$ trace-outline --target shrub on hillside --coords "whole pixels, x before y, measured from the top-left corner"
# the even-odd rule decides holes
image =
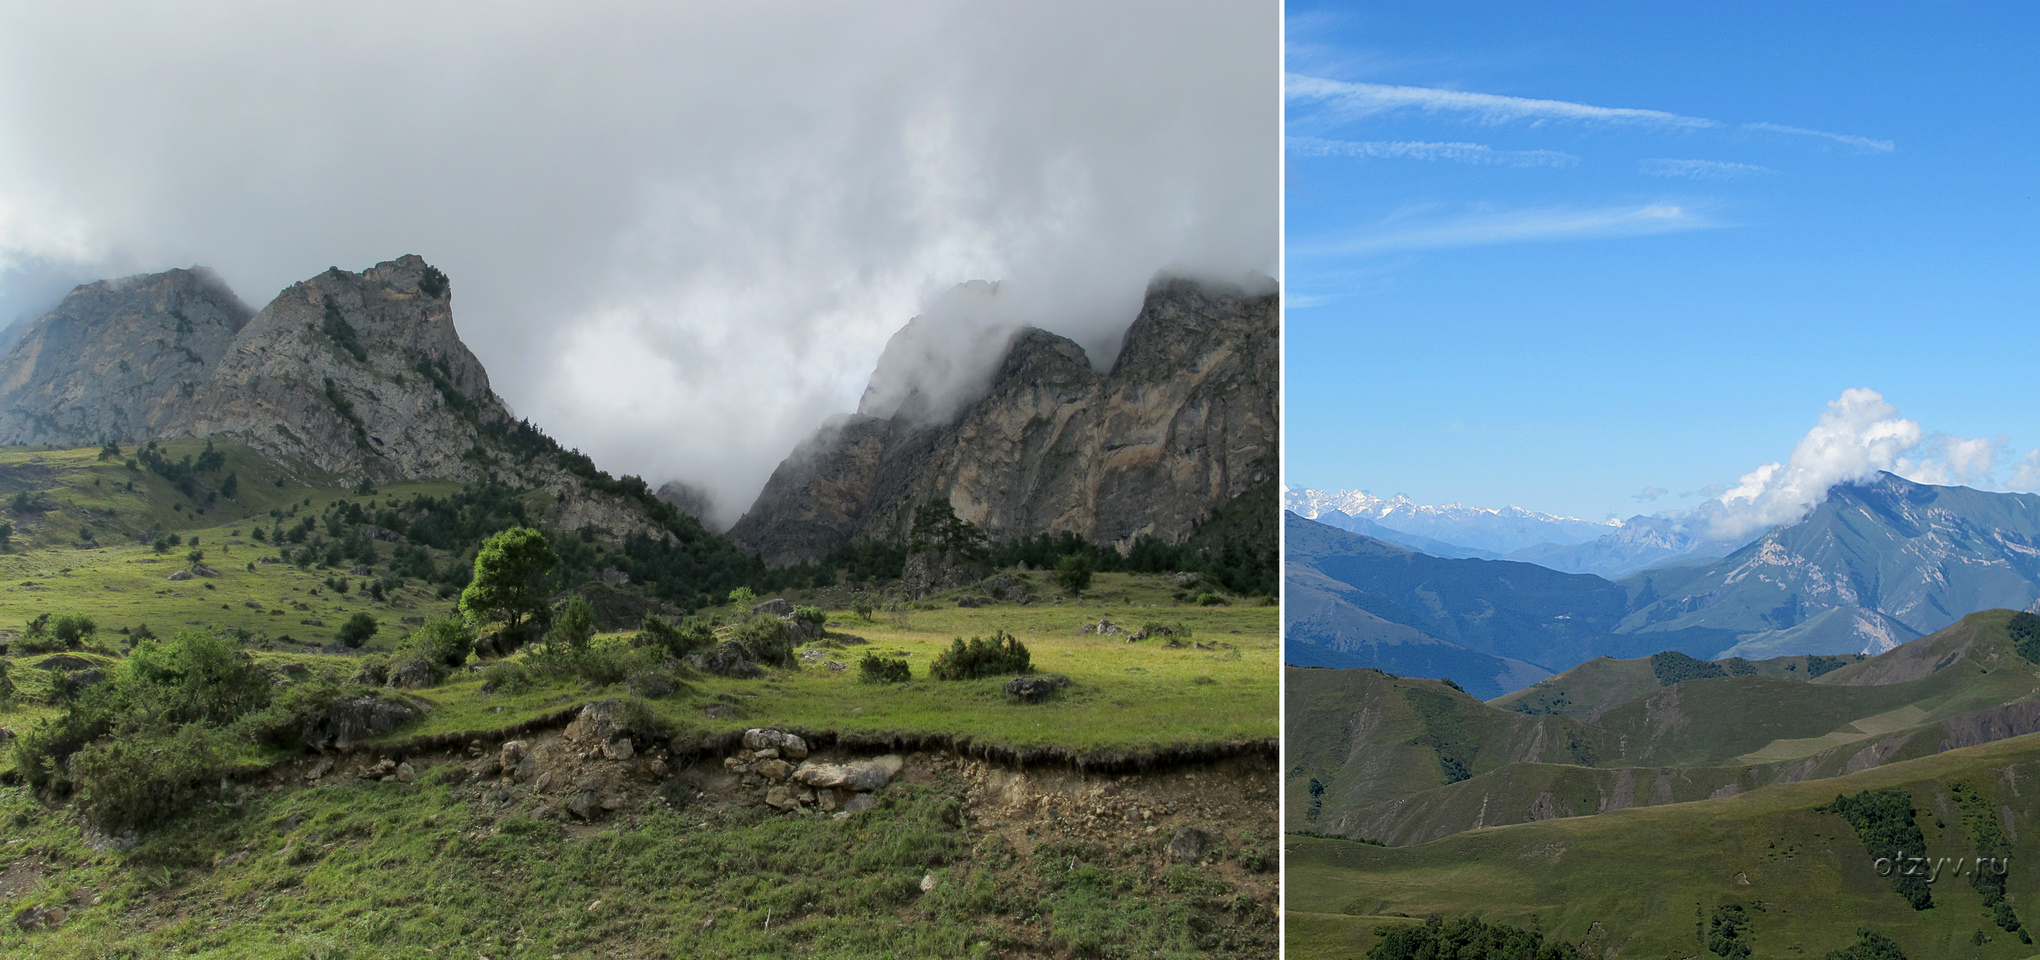
[[[2020,612],[2013,616],[2008,625],[2008,630],[2019,655],[2031,662],[2040,663],[2040,615],[2028,612]]]
[[[827,612],[824,608],[817,606],[795,606],[793,614],[793,618],[798,621],[810,623],[817,627],[823,626],[827,620]]]
[[[634,645],[662,650],[668,656],[678,659],[713,645],[715,641],[714,630],[698,617],[685,617],[677,626],[663,617],[653,614],[645,617],[641,628],[634,641]]]
[[[482,672],[482,691],[491,693],[516,694],[530,688],[534,682],[533,673],[522,664],[511,660],[498,660],[487,665]]]
[[[4,659],[0,659],[0,704],[5,704],[11,702],[15,695],[17,689],[10,676],[11,661]]]
[[[867,653],[859,662],[860,681],[867,683],[890,683],[905,682],[911,679],[911,671],[908,663],[905,659],[879,657],[876,653]]]
[[[429,623],[411,632],[399,645],[399,651],[421,657],[446,669],[456,669],[464,665],[475,648],[475,635],[463,618],[447,617]]]
[[[930,668],[930,677],[942,680],[964,680],[1002,674],[1026,673],[1032,669],[1030,652],[1017,638],[999,629],[990,640],[974,637],[967,643],[959,637],[954,640],[950,649],[939,655]]]
[[[790,667],[796,663],[793,633],[786,622],[775,617],[756,617],[738,624],[730,633],[729,639],[736,641],[750,651],[754,660],[762,664],[779,667]]]
[[[126,832],[150,829],[168,822],[195,803],[230,767],[234,752],[232,740],[218,728],[191,722],[165,735],[96,740],[83,746],[69,759],[70,775],[78,802],[95,824],[107,832]]]
[[[548,648],[582,649],[586,647],[597,630],[593,608],[583,596],[577,594],[572,597],[555,617],[544,638]]]
[[[379,625],[371,614],[361,612],[350,617],[339,630],[338,638],[341,643],[351,649],[358,649],[379,631]]]
[[[1850,822],[1871,857],[1891,857],[1896,850],[1924,850],[1925,844],[1922,831],[1916,821],[1912,797],[1905,789],[1897,787],[1874,791],[1865,790],[1853,796],[1838,795],[1831,804],[1816,808],[1814,812],[1835,814]],[[1931,891],[1926,878],[1894,869],[1890,877],[1894,890],[1917,911],[1933,907]]]

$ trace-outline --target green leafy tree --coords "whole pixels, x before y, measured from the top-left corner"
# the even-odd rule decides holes
[[[343,624],[339,631],[338,638],[348,648],[359,648],[379,631],[379,623],[368,613],[356,613]]]
[[[55,618],[50,625],[50,633],[67,647],[75,648],[96,634],[97,624],[90,616],[67,614]]]
[[[731,603],[738,607],[740,612],[748,611],[751,606],[756,603],[756,596],[749,586],[742,586],[729,592],[728,599]]]
[[[529,622],[547,618],[547,579],[560,560],[540,531],[522,527],[505,530],[489,538],[481,547],[474,562],[473,579],[460,594],[459,609],[464,618],[478,629],[486,623],[503,622],[507,632],[518,632]]]
[[[1093,568],[1089,557],[1082,554],[1071,554],[1062,558],[1058,563],[1055,574],[1057,582],[1065,591],[1073,595],[1082,594],[1092,584]]]
[[[0,520],[0,548],[4,548],[8,546],[11,540],[14,530],[13,524],[9,521]]]
[[[193,549],[186,554],[186,558],[194,569],[201,564],[205,556],[205,551],[198,549]]]

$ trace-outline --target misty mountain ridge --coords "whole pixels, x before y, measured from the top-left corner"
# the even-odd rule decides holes
[[[1722,558],[1655,568],[1615,581],[1585,574],[1563,574],[1519,561],[1441,558],[1289,515],[1290,552],[1285,575],[1293,597],[1310,596],[1312,616],[1293,621],[1287,648],[1291,663],[1333,666],[1376,666],[1402,674],[1417,660],[1443,661],[1431,641],[1452,644],[1465,672],[1447,674],[1471,690],[1507,692],[1524,672],[1515,662],[1557,673],[1599,655],[1634,658],[1669,649],[1704,659],[1882,652],[1945,627],[1977,609],[2024,609],[2040,601],[2040,496],[1925,485],[1882,472],[1863,482],[1838,485],[1803,521],[1771,530]],[[1414,636],[1370,625],[1375,620],[1413,630]]]
[[[915,509],[938,498],[994,539],[1062,532],[1125,548],[1144,535],[1180,543],[1224,506],[1275,482],[1279,335],[1278,294],[1272,289],[1163,275],[1152,281],[1108,371],[1099,371],[1081,344],[1045,330],[1023,326],[1000,340],[997,361],[978,388],[969,369],[986,344],[982,326],[944,333],[938,326],[910,324],[889,342],[858,413],[834,418],[800,445],[779,467],[729,537],[776,565],[810,561],[852,541],[904,542]],[[998,289],[985,283],[954,291],[945,311],[987,310]],[[915,358],[953,340],[963,352],[957,365],[916,372]]]

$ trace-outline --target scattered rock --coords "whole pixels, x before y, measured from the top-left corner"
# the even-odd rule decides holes
[[[968,596],[957,599],[958,608],[978,608],[996,605],[997,601],[986,597],[973,597]]]
[[[935,891],[939,884],[937,878],[931,873],[924,875],[919,885],[920,890],[925,894]]]
[[[565,804],[568,812],[583,820],[592,820],[600,815],[601,806],[597,794],[593,791],[583,791],[578,793]]]
[[[398,764],[395,770],[395,776],[400,783],[410,783],[415,782],[417,775],[416,769],[406,762]]]
[[[388,675],[387,685],[394,688],[405,689],[421,689],[436,686],[443,677],[435,663],[423,657],[413,657],[391,668]]]
[[[279,673],[286,677],[296,680],[300,680],[309,676],[310,670],[301,663],[287,663],[279,668]]]
[[[874,759],[837,764],[808,762],[801,765],[791,776],[792,781],[816,788],[841,788],[864,792],[881,789],[903,768],[903,760],[898,754],[889,754]]]
[[[869,795],[861,793],[853,796],[841,805],[841,813],[856,813],[871,809],[877,805],[876,799]]]
[[[73,671],[89,669],[95,665],[92,661],[79,657],[67,654],[60,654],[43,659],[37,666],[42,669],[50,671]]]
[[[784,760],[772,759],[759,764],[755,770],[767,780],[776,783],[780,783],[787,780],[793,769],[793,765]]]
[[[1094,624],[1086,625],[1080,632],[1111,636],[1122,636],[1127,634],[1126,630],[1106,619],[1102,619]]]
[[[751,611],[754,615],[787,617],[792,615],[794,611],[794,605],[789,601],[783,598],[775,598],[755,605]]]
[[[200,577],[211,578],[221,578],[223,575],[219,570],[200,564],[191,568],[191,572]]]
[[[307,782],[314,782],[325,777],[332,771],[335,762],[330,758],[321,758],[307,773],[304,778]]]
[[[1004,601],[1019,601],[1028,596],[1027,584],[1011,574],[1002,573],[986,579],[979,586],[991,598]]]
[[[348,572],[352,576],[368,576],[371,572],[368,566],[360,564],[356,564],[350,568]]]
[[[764,803],[777,809],[790,811],[800,806],[798,797],[791,789],[783,785],[778,785],[770,788],[766,793]]]
[[[303,734],[305,745],[320,751],[335,748],[345,750],[363,741],[386,734],[425,712],[427,707],[387,701],[371,696],[340,699],[331,703],[323,714],[307,722]]]
[[[616,739],[625,732],[622,716],[622,703],[616,698],[588,703],[563,733],[567,739],[578,743],[595,745],[606,744]]]
[[[179,570],[169,575],[167,579],[171,581],[188,581],[194,578],[194,574],[188,570]]]
[[[62,923],[67,913],[61,908],[37,906],[28,907],[16,913],[14,918],[17,925],[23,932],[31,932],[53,928]]]
[[[1172,838],[1168,847],[1171,857],[1181,863],[1192,864],[1199,862],[1204,858],[1210,844],[1211,836],[1204,831],[1191,827],[1185,827],[1178,830]]]
[[[1072,681],[1064,675],[1047,674],[1047,675],[1017,677],[1007,682],[1004,687],[1005,692],[1025,703],[1041,703],[1053,698],[1060,690],[1071,685]]]
[[[634,745],[629,737],[621,737],[612,741],[604,743],[601,749],[605,757],[613,761],[627,761],[634,755]]]
[[[684,659],[688,666],[719,676],[734,678],[754,678],[762,675],[763,671],[752,658],[749,650],[735,641],[725,641],[708,651],[689,655]]]

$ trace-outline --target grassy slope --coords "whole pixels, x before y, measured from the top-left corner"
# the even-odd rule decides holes
[[[1055,746],[1074,751],[1138,751],[1162,746],[1275,737],[1277,730],[1277,609],[1252,605],[1201,607],[1176,602],[1166,576],[1102,573],[1080,602],[913,610],[902,625],[886,614],[866,623],[850,614],[845,591],[807,591],[795,598],[835,607],[836,630],[870,642],[828,652],[851,669],[836,672],[814,665],[752,681],[704,677],[659,707],[684,726],[719,731],[770,723],[860,733],[935,733],[1021,747]],[[148,470],[128,471],[119,460],[99,461],[97,449],[0,448],[0,496],[32,489],[52,508],[16,517],[17,536],[0,561],[0,633],[43,613],[88,613],[99,623],[101,651],[116,652],[121,628],[146,624],[159,635],[190,626],[247,630],[261,655],[330,666],[330,659],[279,637],[328,645],[351,613],[368,612],[384,625],[367,651],[394,646],[405,618],[444,616],[454,606],[417,582],[379,604],[357,590],[338,596],[321,582],[345,571],[276,563],[245,565],[277,552],[246,537],[251,518],[296,504],[300,515],[317,516],[332,501],[446,494],[457,485],[434,482],[389,485],[371,497],[299,483],[288,470],[237,446],[221,445],[229,471],[241,477],[240,496],[204,510]],[[996,681],[935,683],[924,680],[933,657],[957,637],[988,636],[1004,628],[1029,645],[1037,671],[1067,674],[1076,682],[1057,702],[1035,708],[1009,703]],[[503,726],[592,693],[567,684],[510,698],[481,696],[476,678],[421,694],[442,708],[399,736]],[[1136,632],[1149,620],[1190,626],[1195,640],[1232,648],[1203,651],[1078,632],[1103,617]],[[187,547],[156,555],[141,537],[162,529],[197,538],[221,578],[170,582]],[[854,661],[868,650],[907,656],[917,680],[905,688],[857,683]],[[710,720],[703,709],[721,694],[738,699],[738,715]],[[178,441],[165,445],[172,460],[202,450],[200,442]],[[0,713],[0,725],[17,726],[32,719],[32,708]],[[20,663],[15,670],[26,686],[44,683],[42,672]],[[1055,592],[1047,574],[1029,574],[1040,597]],[[79,524],[92,523],[99,546],[76,540]]]
[[[967,736],[977,741],[1019,747],[1058,747],[1077,752],[1138,751],[1167,746],[1272,738],[1278,733],[1276,608],[1259,606],[1197,607],[1174,604],[1166,577],[1140,574],[1099,574],[1085,603],[913,611],[903,628],[883,613],[866,623],[847,611],[833,611],[831,633],[867,641],[824,652],[847,669],[836,672],[816,663],[751,681],[702,676],[655,708],[684,726],[713,733],[769,725],[865,734],[916,733]],[[1030,649],[1036,672],[1064,674],[1075,682],[1056,700],[1036,707],[1015,703],[1001,690],[1006,677],[976,681],[929,681],[927,668],[955,637],[990,636],[996,628],[1015,634]],[[576,683],[505,699],[480,694],[478,677],[419,693],[444,708],[399,736],[477,729],[551,711],[569,700],[623,691],[587,691]],[[1166,649],[1157,639],[1128,644],[1124,638],[1077,632],[1102,618],[1136,631],[1149,619],[1190,626],[1194,642],[1228,644],[1231,650]],[[907,659],[915,679],[905,686],[860,683],[854,662],[868,651]],[[707,718],[705,708],[723,696],[737,698],[738,716]]]
[[[1523,925],[1534,917],[1565,941],[1580,942],[1598,922],[1621,956],[1691,956],[1702,951],[1695,941],[1695,915],[1730,901],[1761,902],[1765,909],[1754,914],[1757,956],[1817,956],[1850,943],[1857,926],[1870,926],[1899,940],[1909,957],[2027,957],[2034,949],[1992,925],[1968,882],[1945,877],[1931,887],[1936,907],[1916,913],[1873,871],[1872,859],[1843,818],[1813,810],[1839,794],[1898,786],[1912,794],[1931,856],[1973,856],[1976,848],[1946,787],[1958,779],[1980,787],[2015,835],[2009,893],[2023,921],[2040,920],[2040,900],[2026,864],[2040,857],[2040,822],[2026,797],[2040,773],[2040,736],[2027,736],[1813,782],[1772,786],[1733,797],[1471,831],[1419,846],[1390,848],[1292,836],[1287,849],[1288,908],[1307,915],[1472,914]],[[1309,918],[1298,928],[1312,935],[1291,940],[1291,957],[1336,956],[1355,922]],[[1980,948],[1969,941],[1979,929],[1990,941]]]
[[[0,811],[13,835],[6,859],[38,863],[46,876],[12,904],[67,905],[71,916],[56,930],[28,933],[0,923],[0,955],[62,957],[385,958],[611,956],[649,957],[981,957],[1005,955],[1013,942],[1096,956],[1184,957],[1259,954],[1271,949],[1273,918],[1259,900],[1243,898],[1220,870],[1159,865],[1166,838],[1137,840],[1113,848],[1041,844],[1029,857],[956,815],[964,792],[953,777],[888,789],[877,808],[852,819],[788,818],[757,807],[716,818],[641,800],[601,825],[579,826],[520,816],[497,816],[434,775],[411,787],[355,782],[271,794],[255,793],[201,812],[183,829],[159,835],[124,856],[97,853],[83,844],[70,818],[45,814],[20,788],[0,788]],[[938,887],[923,894],[921,881],[932,874]]]

